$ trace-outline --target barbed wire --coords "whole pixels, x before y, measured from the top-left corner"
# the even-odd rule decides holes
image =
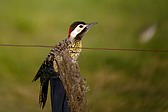
[[[143,52],[161,52],[168,53],[168,49],[143,49],[129,48],[94,48],[86,47],[82,47],[79,49],[92,50],[107,51],[128,51]],[[41,48],[51,48],[54,46],[48,45],[27,45],[29,44],[25,45],[21,44],[23,45],[19,44],[21,45],[15,44],[0,44],[0,47],[29,47],[36,48],[34,47]]]

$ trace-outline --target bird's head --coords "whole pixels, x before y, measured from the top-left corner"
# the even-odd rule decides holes
[[[69,28],[68,37],[71,41],[80,41],[86,32],[88,32],[90,28],[96,24],[97,24],[97,22],[89,23],[88,24],[84,22],[80,21],[75,21],[77,22],[72,23]]]

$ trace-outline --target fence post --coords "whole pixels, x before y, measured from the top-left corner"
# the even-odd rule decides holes
[[[63,93],[60,97],[64,97],[65,99],[63,100],[67,99],[68,105],[70,109],[71,112],[88,112],[88,109],[86,97],[86,92],[88,91],[88,87],[85,80],[80,74],[80,69],[78,63],[79,62],[76,62],[72,61],[72,59],[69,55],[68,51],[66,50],[63,51],[56,55],[56,60],[55,62],[57,63],[60,75],[61,83],[59,80],[57,83],[60,82],[58,85],[61,85],[59,89],[60,91],[60,88]],[[66,96],[62,96],[64,93],[62,89],[62,85],[65,90],[66,94]],[[57,88],[56,88],[52,88],[56,90],[50,90],[53,91],[57,91]],[[52,98],[54,98],[54,95],[52,95],[51,94]],[[53,102],[53,104],[55,99],[52,99]],[[56,105],[58,103],[56,103],[52,105]],[[54,87],[54,85],[50,85],[52,86]],[[51,82],[52,84],[52,79]],[[52,92],[50,93],[52,94]],[[55,95],[57,95],[56,93]]]

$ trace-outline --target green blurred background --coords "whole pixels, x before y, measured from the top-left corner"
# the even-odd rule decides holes
[[[31,44],[54,45],[66,37],[69,25],[76,20],[80,20],[88,22],[92,22],[97,21],[99,24],[94,27],[83,39],[83,45],[86,47],[98,47],[121,48],[159,49],[168,49],[168,0],[84,0],[22,0],[0,0],[0,43],[21,44]],[[92,112],[168,112],[168,53],[136,52],[110,51],[103,51],[83,50],[79,60],[81,72],[88,82],[90,89],[87,96],[90,110]],[[38,105],[39,82],[31,83],[32,80],[42,62],[47,55],[50,49],[48,48],[29,48],[7,47],[0,47],[0,112],[42,112]],[[50,112],[50,96],[44,112]]]

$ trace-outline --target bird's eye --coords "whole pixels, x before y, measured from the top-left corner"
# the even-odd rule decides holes
[[[82,25],[78,26],[81,28],[84,26]]]

